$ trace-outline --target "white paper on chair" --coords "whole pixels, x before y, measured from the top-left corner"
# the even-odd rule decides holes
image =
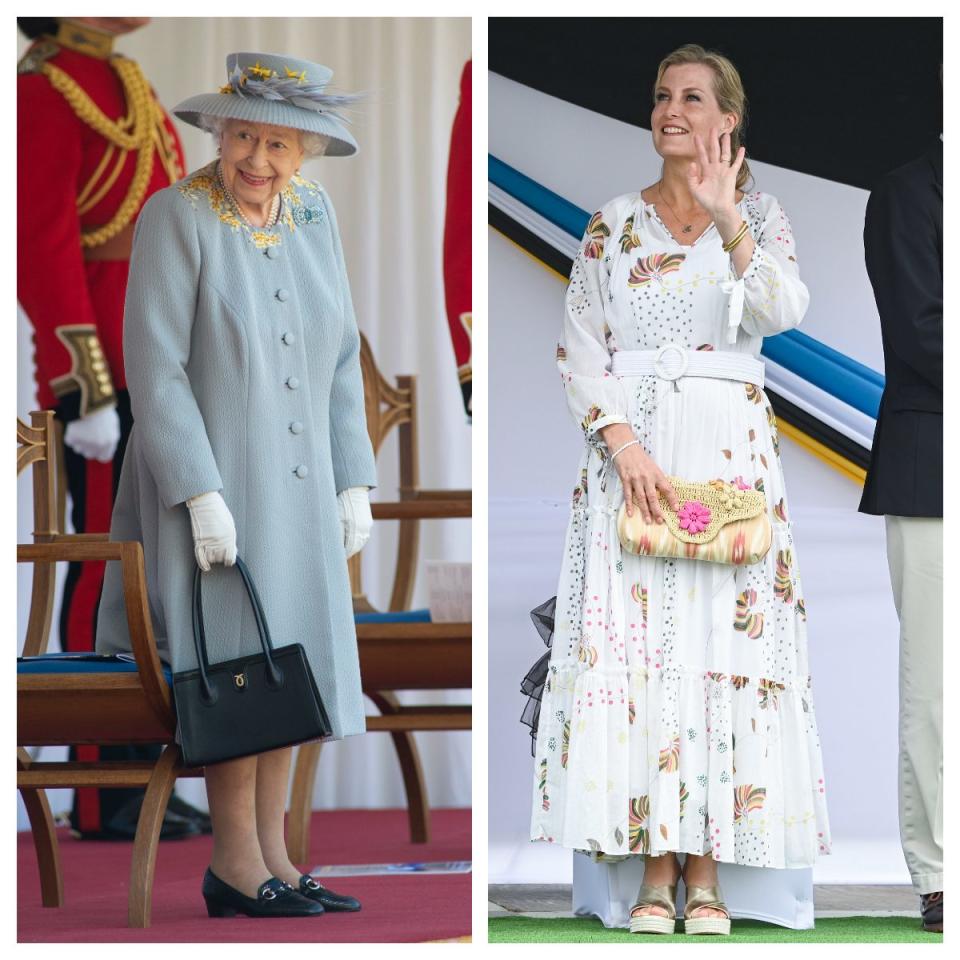
[[[386,863],[382,864],[353,864],[318,866],[311,869],[310,874],[316,877],[373,875],[448,874],[455,874],[471,873],[472,861],[438,861],[436,862]]]
[[[442,561],[426,561],[426,579],[429,605],[432,622],[469,622],[472,618],[472,564]]]

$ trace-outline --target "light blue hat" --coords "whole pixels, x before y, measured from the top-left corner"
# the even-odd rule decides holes
[[[226,61],[228,82],[218,93],[197,95],[184,100],[173,109],[174,115],[192,125],[202,127],[201,117],[208,116],[271,124],[324,135],[331,138],[325,156],[350,156],[358,151],[357,143],[344,124],[348,122],[336,109],[359,99],[359,95],[325,93],[324,89],[333,77],[333,71],[326,66],[282,55],[240,52],[228,54]]]

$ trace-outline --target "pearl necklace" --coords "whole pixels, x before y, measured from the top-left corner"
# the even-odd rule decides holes
[[[268,229],[273,227],[278,223],[281,199],[279,193],[273,198],[269,215],[263,227],[258,227],[252,224],[235,197],[226,185],[222,175],[222,164],[218,163],[217,168],[217,183],[231,203],[236,212],[246,225],[252,229]]]

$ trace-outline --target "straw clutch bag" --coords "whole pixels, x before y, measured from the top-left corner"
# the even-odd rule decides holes
[[[736,565],[754,564],[764,557],[771,547],[772,532],[764,493],[751,489],[744,490],[724,481],[695,482],[669,477],[681,503],[678,511],[671,511],[662,493],[658,497],[665,523],[646,522],[636,507],[632,517],[627,516],[625,505],[621,505],[617,518],[617,531],[623,549],[637,555],[692,559]]]

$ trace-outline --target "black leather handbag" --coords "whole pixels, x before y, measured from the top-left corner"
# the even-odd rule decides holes
[[[193,632],[199,668],[173,674],[173,689],[185,766],[203,766],[329,736],[333,733],[302,645],[297,642],[274,649],[260,600],[246,564],[237,556],[236,568],[241,575],[254,613],[262,652],[211,665],[208,660],[203,619],[200,567],[196,569],[193,586]]]

